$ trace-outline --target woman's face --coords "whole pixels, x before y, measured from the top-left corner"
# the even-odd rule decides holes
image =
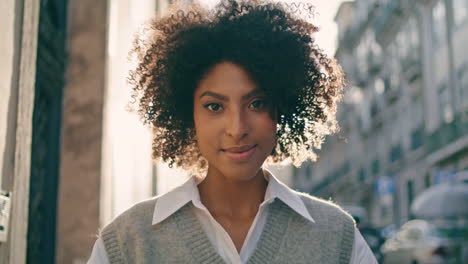
[[[207,159],[209,166],[209,171],[216,171],[231,180],[248,180],[256,175],[266,158],[271,154],[276,142],[276,123],[272,118],[264,95],[250,78],[243,68],[229,62],[224,62],[214,66],[211,70],[200,82],[194,94],[194,120],[197,142],[202,155]]]

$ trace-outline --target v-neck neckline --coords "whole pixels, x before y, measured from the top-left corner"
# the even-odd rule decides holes
[[[247,263],[271,263],[278,252],[288,228],[291,215],[290,208],[279,199],[275,199],[269,206],[266,222],[256,247],[252,255],[248,258]],[[182,236],[187,247],[189,248],[196,263],[225,263],[221,256],[216,252],[215,248],[211,243],[201,224],[193,211],[194,207],[192,203],[188,203],[176,212],[174,216]]]

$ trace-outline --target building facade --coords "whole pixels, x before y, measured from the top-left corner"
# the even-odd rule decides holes
[[[25,1],[8,0],[0,2],[0,12],[5,23],[0,23],[0,58],[3,63],[0,75],[0,263],[85,263],[90,255],[99,228],[129,205],[155,194],[155,167],[151,164],[150,149],[150,134],[136,128],[138,123],[124,115],[125,105],[120,99],[125,97],[126,58],[135,31],[143,19],[164,12],[169,6],[169,0],[126,1],[99,1],[84,0],[76,1],[46,0]]]
[[[338,46],[335,56],[345,71],[348,83],[343,101],[337,112],[341,130],[337,135],[329,137],[319,153],[320,157],[316,163],[306,164],[294,172],[294,187],[326,198],[330,197],[338,203],[360,205],[367,209],[370,223],[378,227],[394,224],[399,225],[411,218],[409,207],[416,195],[430,186],[439,182],[463,180],[463,173],[468,167],[468,55],[463,49],[463,44],[468,42],[468,0],[358,0],[341,4],[335,19],[339,29]]]

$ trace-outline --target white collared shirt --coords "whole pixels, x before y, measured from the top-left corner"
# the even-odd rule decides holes
[[[183,184],[169,192],[160,196],[155,207],[152,224],[154,225],[162,221],[174,213],[190,201],[196,208],[195,213],[201,224],[208,238],[218,254],[224,259],[226,263],[244,264],[253,253],[264,227],[268,213],[268,205],[278,198],[296,212],[313,223],[314,221],[299,196],[294,193],[291,189],[276,179],[271,173],[267,173],[266,178],[269,181],[264,200],[261,204],[242,246],[240,253],[238,253],[236,247],[228,234],[224,229],[213,217],[201,201],[197,185],[201,182],[197,182],[195,177],[192,177]],[[358,230],[356,229],[350,264],[378,264],[372,252]],[[87,264],[109,264],[108,257],[102,239],[98,238],[95,244],[90,258]]]

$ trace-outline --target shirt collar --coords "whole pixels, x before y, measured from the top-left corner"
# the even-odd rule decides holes
[[[181,208],[186,204],[192,200],[192,193],[194,189],[197,189],[197,185],[193,176],[186,181],[186,182],[172,190],[168,192],[157,197],[154,211],[152,224],[154,225],[160,223]]]
[[[272,202],[276,198],[280,199],[283,202],[297,213],[303,217],[311,222],[315,223],[314,219],[310,215],[302,200],[293,190],[283,183],[276,178],[272,173],[265,169],[267,179],[269,182],[265,195],[265,202]]]
[[[200,182],[192,175],[186,182],[172,190],[158,197],[157,200],[154,211],[152,224],[154,225],[160,223],[178,210],[186,204],[191,201],[196,205],[201,205],[201,203],[197,186]],[[272,173],[266,170],[265,178],[269,181],[264,200],[261,206],[273,202],[275,198],[278,198],[296,212],[311,222],[315,223],[315,222],[309,213],[303,202],[297,194],[287,186],[276,178]]]

